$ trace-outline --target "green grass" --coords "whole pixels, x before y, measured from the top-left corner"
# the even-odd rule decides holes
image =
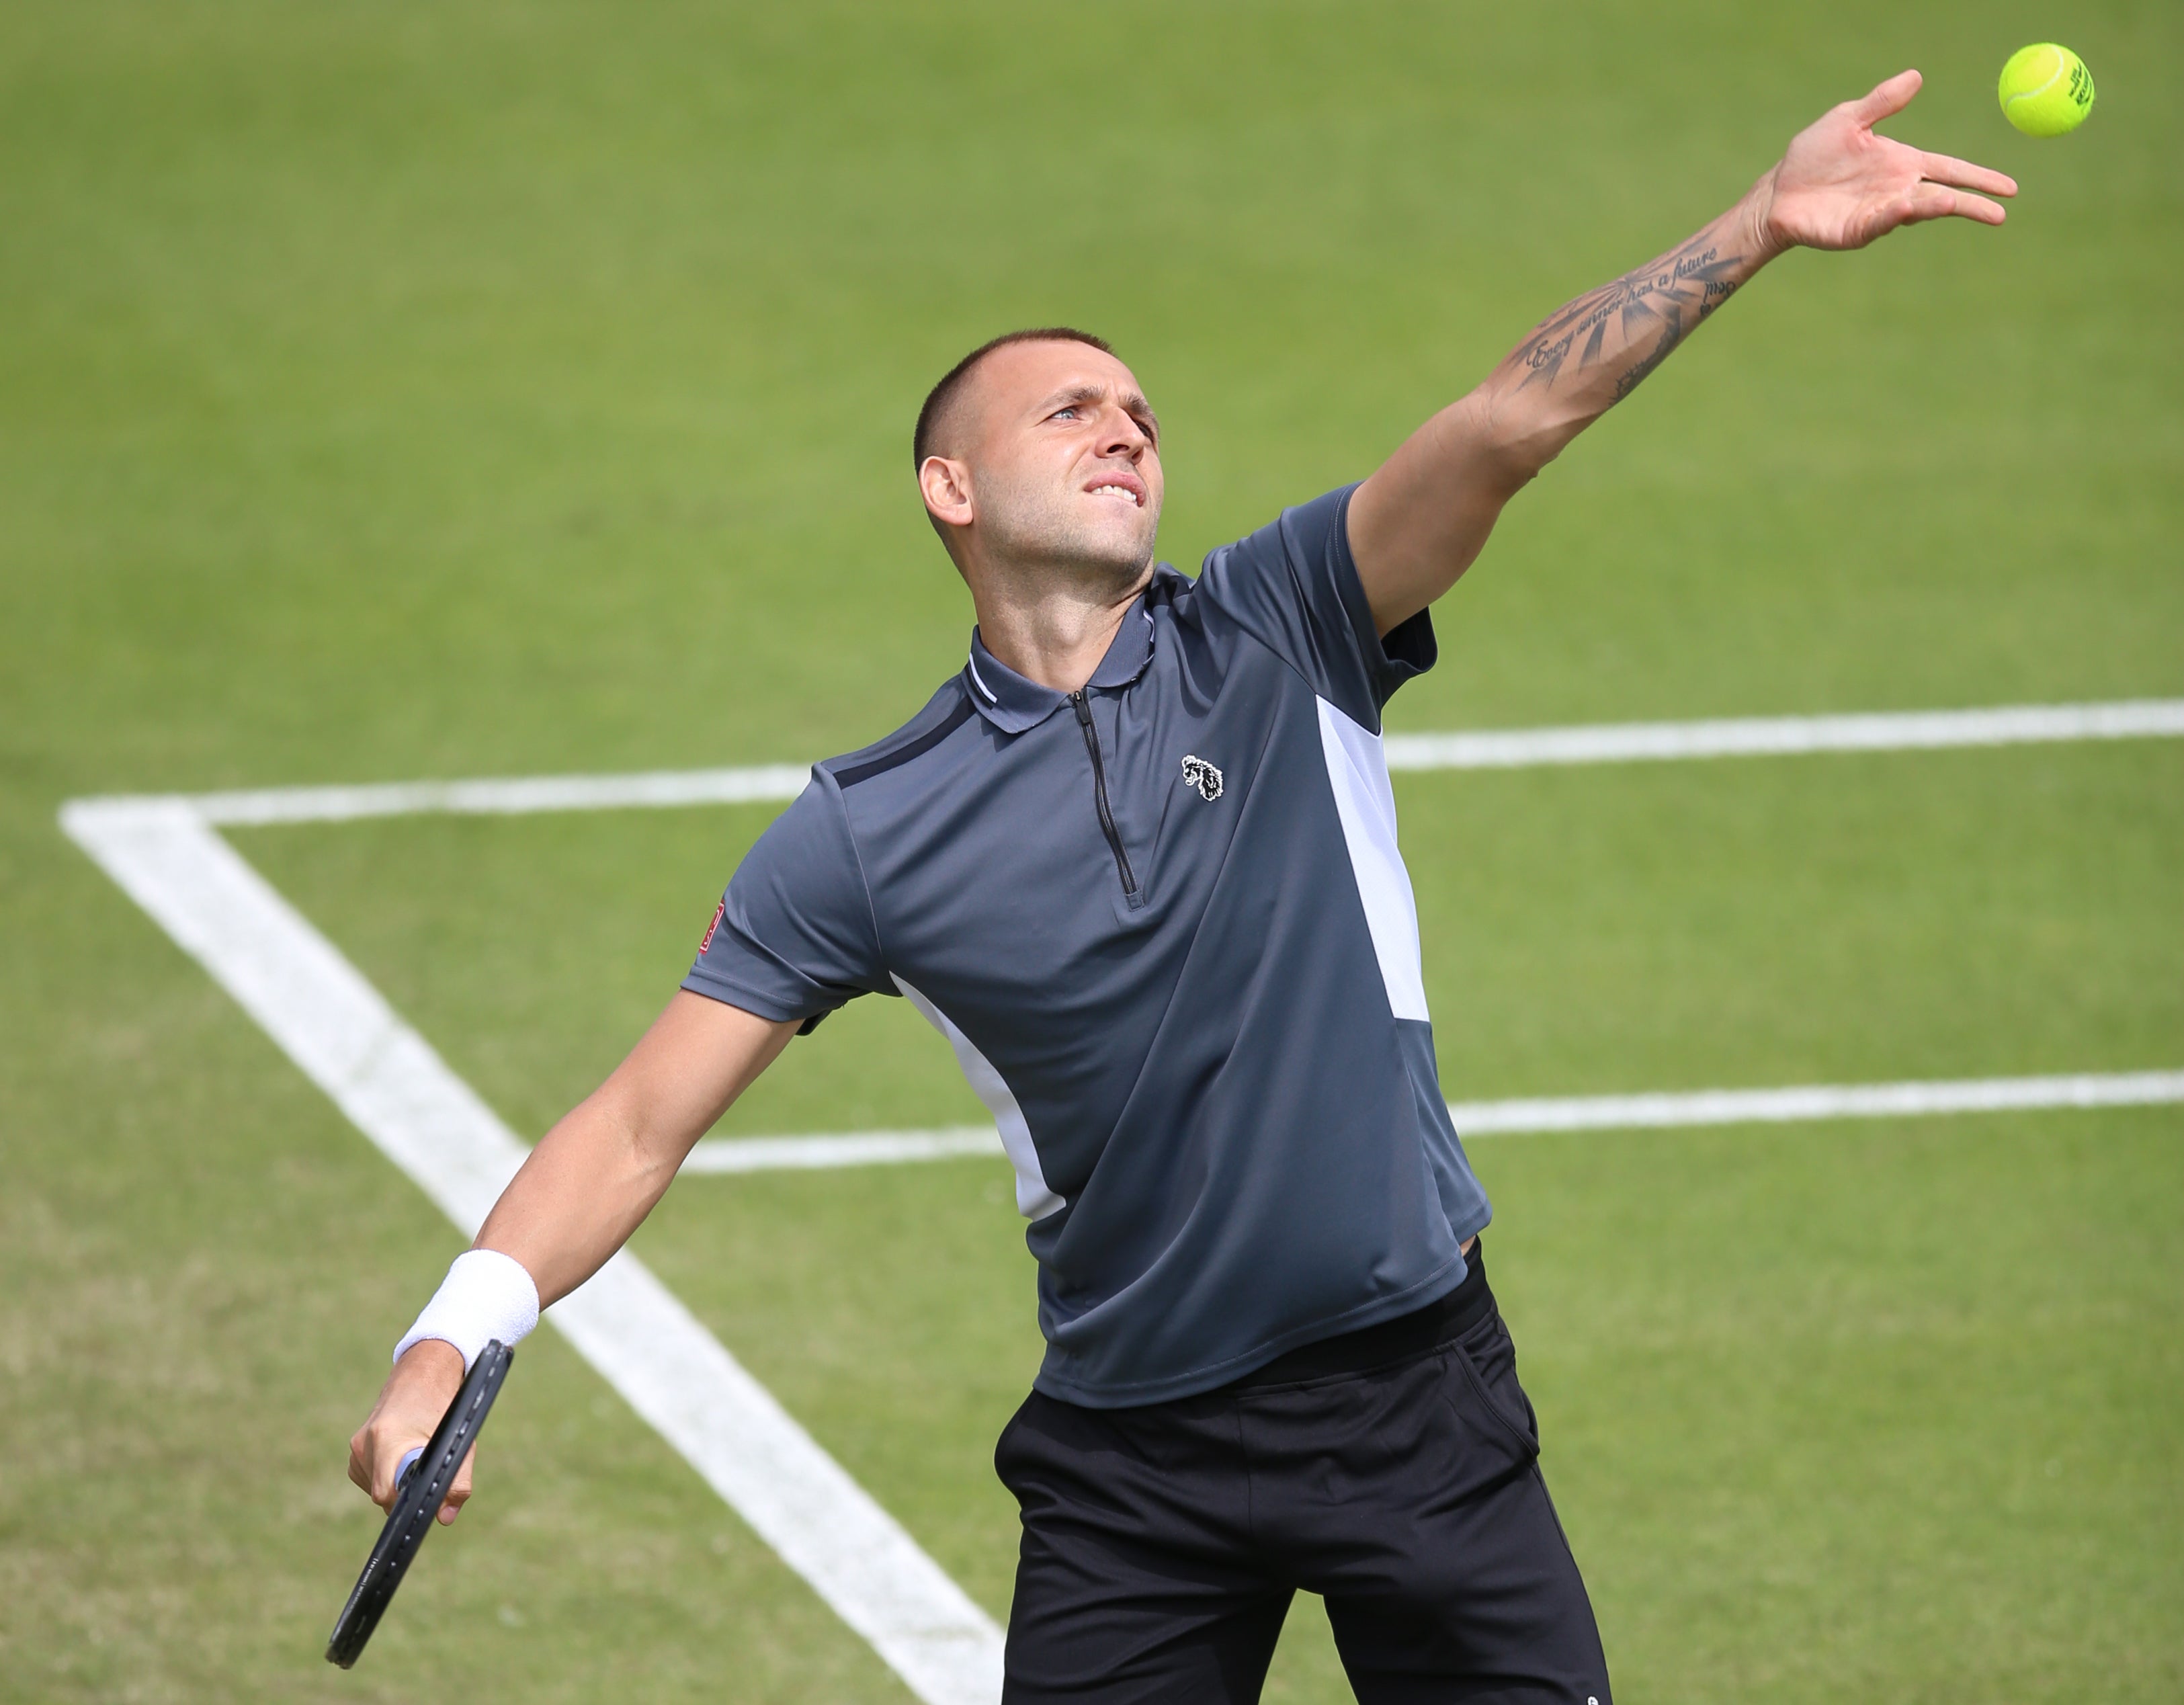
[[[1930,83],[1900,133],[2016,172],[2025,191],[2003,231],[1938,227],[1775,269],[1529,492],[1440,619],[1445,665],[1396,704],[1407,728],[2184,694],[2184,410],[2176,404],[2184,130],[2162,80],[2184,46],[2174,8],[1855,4],[1838,8],[1186,6],[1117,20],[998,8],[110,5],[12,8],[0,42],[0,1700],[906,1698],[898,1682],[550,1333],[527,1345],[471,1513],[433,1547],[361,1670],[340,1677],[316,1653],[374,1518],[340,1475],[343,1441],[454,1240],[443,1220],[56,830],[58,803],[86,792],[782,761],[851,748],[898,722],[958,660],[968,606],[915,510],[905,442],[923,385],[997,326],[1068,318],[1116,337],[1168,424],[1168,554],[1180,563],[1373,462],[1557,302],[1696,227],[1818,109],[1912,62]],[[2174,1110],[1481,1142],[1495,1267],[1547,1434],[1547,1463],[1628,1701],[2168,1700],[2184,1691],[2184,1119]],[[1447,1089],[1468,1097],[2184,1065],[2184,756],[2158,744],[1406,778],[1399,785]],[[969,1162],[822,1176],[688,1180],[639,1236],[642,1254],[983,1604],[1006,1610],[1012,1518],[988,1457],[1038,1357],[1029,1263],[996,1168]],[[765,813],[702,811],[263,831],[235,838],[520,1130],[535,1134],[611,1064],[680,975],[721,882]],[[726,1129],[839,1130],[976,1117],[941,1045],[896,1002],[866,1001],[795,1047]],[[2002,124],[1992,81],[2011,47],[2060,32],[2096,71],[2102,106],[2067,142],[2031,143]],[[1301,1605],[1269,1697],[1346,1697],[1314,1606]]]

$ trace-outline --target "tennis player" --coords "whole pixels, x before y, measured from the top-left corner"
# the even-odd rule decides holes
[[[1012,1702],[1223,1702],[1255,1700],[1294,1591],[1319,1592],[1361,1700],[1608,1702],[1609,1679],[1588,1598],[1537,1466],[1538,1435],[1478,1241],[1490,1214],[1438,1084],[1413,911],[1379,734],[1384,705],[1436,657],[1429,606],[1477,557],[1504,504],[1766,264],[1791,248],[1858,248],[1903,225],[1951,215],[1998,225],[2008,177],[1876,136],[1919,86],[1907,71],[1806,129],[1745,197],[1686,242],[1556,311],[1475,389],[1430,419],[1370,477],[1292,509],[1185,577],[1153,559],[1163,490],[1159,422],[1133,373],[1098,337],[1066,328],[1013,333],[968,355],[933,389],[915,429],[916,476],[932,523],[970,590],[977,616],[967,662],[900,731],[826,763],[735,871],[682,988],[619,1069],[542,1140],[396,1353],[393,1374],[351,1446],[351,1475],[385,1505],[401,1453],[425,1439],[487,1340],[514,1341],[620,1247],[661,1196],[690,1147],[798,1034],[860,995],[904,997],[942,1032],[999,1124],[1037,1268],[1045,1363],[995,1455],[1022,1513],[1005,1696]]]

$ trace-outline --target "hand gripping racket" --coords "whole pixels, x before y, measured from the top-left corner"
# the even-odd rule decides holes
[[[354,1664],[376,1627],[421,1543],[431,1530],[465,1456],[471,1447],[512,1362],[513,1350],[495,1339],[479,1355],[427,1445],[406,1455],[398,1473],[398,1490],[383,1527],[328,1641],[326,1659],[347,1670]]]

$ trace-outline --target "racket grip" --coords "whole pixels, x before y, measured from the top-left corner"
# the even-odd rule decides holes
[[[413,1447],[402,1457],[398,1464],[396,1477],[396,1490],[398,1495],[404,1488],[423,1453],[424,1446]]]

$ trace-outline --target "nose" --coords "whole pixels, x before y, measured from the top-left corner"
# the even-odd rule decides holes
[[[1126,456],[1134,462],[1152,443],[1139,422],[1125,410],[1118,407],[1112,407],[1103,422],[1098,452],[1101,456]]]

